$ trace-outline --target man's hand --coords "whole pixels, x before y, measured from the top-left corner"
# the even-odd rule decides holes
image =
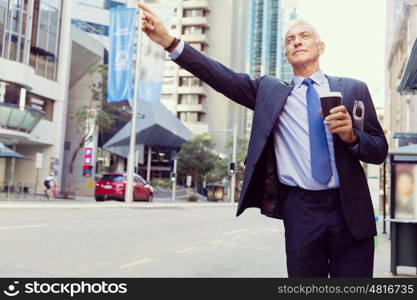
[[[153,11],[143,4],[140,4],[137,6],[143,10],[142,25],[142,31],[154,42],[160,45],[164,48],[168,47],[174,39],[169,33],[159,18]]]
[[[353,130],[352,121],[351,117],[343,104],[330,110],[330,114],[324,119],[325,123],[329,124],[327,129],[332,133],[337,133],[342,140],[347,143],[351,143],[355,142],[357,138]]]

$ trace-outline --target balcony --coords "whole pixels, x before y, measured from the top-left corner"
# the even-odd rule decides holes
[[[178,104],[177,107],[177,112],[196,112],[207,113],[206,110],[205,106],[202,104]]]
[[[184,17],[182,20],[182,25],[185,26],[203,26],[207,28],[208,28],[208,22],[207,17],[203,17],[201,16],[199,17]]]
[[[207,11],[210,11],[209,5],[207,0],[192,0],[190,1],[183,1],[183,8],[186,9],[203,9]]]
[[[43,117],[44,113],[41,111],[33,108],[25,107],[22,110],[18,105],[5,103],[0,103],[0,127],[6,129],[27,133],[30,133]]]
[[[196,43],[200,42],[201,43],[208,44],[208,39],[206,34],[185,34],[181,36],[181,39],[188,43]]]
[[[203,86],[190,86],[192,87],[186,86],[180,86],[178,89],[178,94],[193,94],[206,95],[206,92]]]

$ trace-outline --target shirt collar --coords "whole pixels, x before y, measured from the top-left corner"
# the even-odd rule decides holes
[[[310,78],[318,85],[320,85],[324,83],[326,79],[324,73],[320,70],[311,75],[309,78]],[[300,76],[293,76],[293,80],[294,86],[295,88],[299,88],[305,78]]]

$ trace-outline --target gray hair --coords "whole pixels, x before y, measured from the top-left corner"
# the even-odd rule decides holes
[[[293,27],[297,25],[304,25],[308,27],[309,27],[316,37],[316,38],[318,42],[322,41],[320,35],[317,30],[316,30],[314,26],[313,26],[309,23],[302,19],[296,19],[290,24],[285,35],[285,38],[289,30]]]

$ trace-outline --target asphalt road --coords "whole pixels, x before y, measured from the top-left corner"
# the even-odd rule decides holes
[[[282,222],[259,215],[258,210],[249,208],[240,218],[235,218],[235,206],[223,207],[201,207],[197,205],[190,207],[108,207],[101,207],[98,203],[97,207],[79,208],[4,208],[0,209],[0,277],[286,277],[284,234]],[[380,236],[377,240],[375,270],[375,276],[382,277],[389,276],[389,243],[386,236]]]

